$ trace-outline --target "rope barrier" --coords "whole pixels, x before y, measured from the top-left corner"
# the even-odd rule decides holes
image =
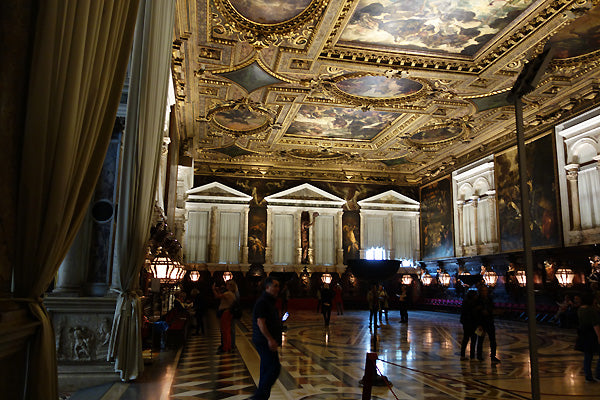
[[[396,400],[399,400],[392,388],[392,387],[388,379],[384,379],[384,381],[386,384],[388,388]],[[377,366],[375,362],[373,361],[375,365],[375,367],[378,372],[380,376],[383,376],[382,372],[380,370]]]

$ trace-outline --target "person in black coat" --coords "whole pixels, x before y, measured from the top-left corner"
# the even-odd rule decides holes
[[[477,292],[473,290],[468,290],[462,304],[460,317],[460,321],[463,326],[463,338],[461,344],[460,360],[462,361],[467,360],[466,355],[466,348],[470,340],[470,359],[474,359],[477,340],[477,335],[474,333],[477,327],[476,314],[475,316],[477,297]]]
[[[325,326],[329,326],[331,314],[332,305],[334,296],[334,293],[329,284],[324,284],[323,288],[321,289],[321,293],[322,311],[324,319]]]

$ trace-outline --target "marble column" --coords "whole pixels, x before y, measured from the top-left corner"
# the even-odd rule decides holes
[[[80,295],[85,281],[86,266],[86,262],[89,257],[89,247],[91,224],[90,215],[86,215],[80,228],[65,258],[61,264],[58,271],[55,286],[51,295],[66,296],[71,296],[75,297]]]
[[[266,236],[265,259],[265,264],[272,264],[273,262],[272,250],[273,236],[273,211],[271,208],[267,208],[266,225]]]
[[[459,245],[457,250],[458,256],[461,256],[464,252],[464,230],[463,217],[464,219],[463,213],[464,201],[460,200],[456,202],[457,206],[458,222],[458,235]]]
[[[211,263],[218,263],[218,243],[217,236],[219,217],[219,211],[218,206],[212,206],[210,212],[209,240],[208,243],[208,261]]]
[[[302,211],[298,209],[294,214],[294,220],[293,224],[294,228],[294,241],[296,249],[295,258],[295,264],[301,264],[302,258],[302,254],[301,231],[302,230],[301,223],[301,217]]]
[[[396,250],[394,246],[393,239],[393,227],[392,214],[388,214],[386,218],[387,231],[386,240],[386,247],[388,253],[387,255],[388,259],[395,259],[396,257],[395,252],[396,254]]]
[[[343,264],[343,226],[342,222],[343,214],[343,210],[340,210],[336,213],[335,217],[336,251],[336,264],[341,267]]]
[[[317,219],[313,216],[313,212],[309,212],[309,221],[310,223],[308,236],[309,234],[308,262],[310,265],[314,264],[314,227],[315,219]]]
[[[479,246],[480,242],[479,237],[478,216],[478,207],[479,197],[477,196],[472,196],[471,199],[472,200],[473,212],[474,236],[474,240],[472,244],[472,245],[477,246]]]
[[[578,178],[579,164],[569,164],[564,167],[567,172],[567,179],[571,210],[572,219],[571,224],[572,224],[571,229],[574,231],[581,231],[581,224],[580,209],[578,189]]]
[[[487,220],[490,225],[490,243],[497,243],[497,228],[496,223],[497,219],[496,214],[496,194],[495,190],[491,190],[486,193],[489,202],[488,206],[488,215]]]
[[[248,223],[249,209],[250,208],[246,207],[243,212],[243,223],[241,239],[241,263],[246,264],[248,263]]]

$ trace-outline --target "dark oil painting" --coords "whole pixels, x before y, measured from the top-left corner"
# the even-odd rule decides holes
[[[421,227],[422,249],[422,259],[428,259],[450,257],[454,256],[453,231],[453,223],[451,187],[449,178],[444,178],[429,185],[421,188]]]
[[[360,258],[360,211],[344,211],[342,218],[342,233],[343,255],[344,264],[347,264],[347,260],[356,259]]]
[[[559,59],[567,59],[576,57],[591,53],[600,50],[600,6],[596,6],[584,15],[574,20],[550,39],[550,44],[555,51],[554,58]]]
[[[251,264],[263,264],[265,260],[266,232],[266,225],[267,211],[265,207],[250,207],[248,218],[248,262]]]
[[[560,230],[558,214],[554,153],[552,135],[550,134],[526,144],[528,183],[530,190],[530,200],[532,247],[537,248],[551,247],[560,245]],[[523,250],[521,215],[521,204],[517,147],[513,147],[507,151],[496,156],[495,165],[500,246],[502,251]]]

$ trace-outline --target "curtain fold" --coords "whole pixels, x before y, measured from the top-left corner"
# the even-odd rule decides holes
[[[404,218],[393,218],[393,247],[395,251],[395,259],[406,259],[413,260],[412,249],[411,220]]]
[[[121,379],[125,381],[138,378],[143,370],[141,335],[141,304],[137,293],[139,273],[144,262],[146,244],[149,236],[163,134],[170,68],[171,52],[174,18],[174,0],[142,0],[138,11],[130,68],[131,72],[121,172],[118,212],[117,216],[114,266],[119,272],[115,283],[119,292],[111,333],[107,358],[115,361],[115,371],[120,372]]]
[[[273,236],[272,240],[273,254],[273,263],[278,264],[290,265],[294,263],[294,254],[295,250],[294,241],[294,216],[290,214],[273,214]]]
[[[579,172],[579,181],[578,188],[581,223],[582,229],[588,229],[600,226],[600,175],[597,168],[590,168]]]
[[[238,212],[221,212],[220,214],[219,233],[219,263],[239,263],[240,241],[240,230],[241,214]]]
[[[18,194],[16,256],[14,275],[14,296],[26,300],[32,315],[40,321],[41,325],[34,339],[29,363],[27,400],[58,398],[56,353],[53,328],[41,298],[54,277],[76,234],[85,214],[102,167],[113,129],[129,56],[138,4],[138,0],[114,1],[45,0],[40,2],[31,65]]]
[[[335,257],[334,238],[335,240],[334,229],[334,218],[330,215],[320,215],[315,218],[314,232],[315,236],[314,244],[315,258],[315,264],[329,265],[333,265]]]
[[[207,260],[208,223],[208,212],[204,211],[198,212],[190,212],[188,216],[187,227],[185,233],[185,241],[186,261],[191,262],[206,262]]]

